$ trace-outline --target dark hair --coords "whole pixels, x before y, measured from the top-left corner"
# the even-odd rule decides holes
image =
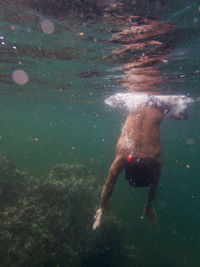
[[[129,163],[128,164],[125,170],[125,178],[130,182],[128,183],[132,186],[140,187],[149,186],[156,178],[157,180],[160,175],[160,172],[161,166],[160,162],[156,161],[156,160],[140,158],[133,158],[133,160]]]

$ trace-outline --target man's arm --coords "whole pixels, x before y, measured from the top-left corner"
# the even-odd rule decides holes
[[[109,199],[112,193],[117,179],[119,175],[125,167],[126,166],[126,162],[123,156],[116,156],[116,157],[109,170],[107,179],[103,188],[101,195],[100,205],[100,209],[98,209],[94,217],[95,221],[93,225],[93,230],[95,230],[100,225],[102,214],[104,210],[107,205]]]
[[[101,199],[100,204],[102,211],[106,206],[108,201],[112,193],[117,179],[122,170],[125,168],[125,161],[123,157],[118,155],[112,164],[109,170],[107,179],[104,186],[101,195]]]
[[[143,216],[142,214],[141,219],[145,219],[144,218],[146,215],[150,220],[153,223],[157,223],[157,218],[156,214],[152,208],[151,204],[153,201],[156,195],[158,185],[158,181],[157,179],[150,185],[149,192],[148,190],[147,202],[144,209]]]

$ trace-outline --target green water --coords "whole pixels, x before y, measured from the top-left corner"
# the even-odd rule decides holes
[[[54,165],[58,163],[80,163],[93,170],[99,178],[99,185],[103,185],[110,165],[114,157],[116,143],[119,136],[121,127],[127,114],[123,109],[112,109],[105,105],[104,101],[106,97],[124,89],[116,81],[122,73],[116,70],[120,63],[113,61],[106,61],[101,58],[111,55],[114,48],[119,46],[108,42],[112,34],[110,29],[115,29],[115,21],[103,16],[87,19],[82,19],[75,17],[67,17],[61,20],[53,16],[48,16],[54,24],[55,30],[52,34],[46,34],[41,31],[40,22],[44,15],[35,10],[18,7],[12,8],[5,4],[1,6],[0,17],[0,35],[4,37],[5,44],[0,44],[1,57],[0,62],[0,119],[1,123],[0,134],[0,141],[1,153],[9,156],[19,169],[23,170],[34,176],[44,175]],[[200,205],[199,190],[199,156],[200,140],[199,125],[200,109],[198,104],[189,109],[189,121],[174,121],[168,118],[162,123],[161,130],[162,158],[162,174],[157,197],[154,205],[159,218],[158,226],[153,226],[139,220],[144,206],[146,190],[130,188],[121,174],[109,206],[123,222],[123,235],[128,243],[137,247],[142,258],[145,266],[188,266],[192,267],[200,266],[199,252],[200,226],[200,220],[199,209]],[[199,30],[200,14],[198,1],[166,1],[166,11],[161,14],[161,19],[175,22],[178,32],[178,38],[170,37],[177,40],[173,44],[173,48],[168,55],[168,63],[157,66],[167,78],[161,86],[164,92],[170,88],[170,92],[177,94],[188,94],[195,99],[199,96],[200,46]],[[29,75],[29,81],[24,85],[18,85],[12,81],[11,73],[17,69],[23,69]],[[146,16],[151,15],[146,9]]]

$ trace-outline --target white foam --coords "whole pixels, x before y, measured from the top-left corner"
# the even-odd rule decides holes
[[[188,105],[192,104],[194,101],[193,99],[184,95],[152,95],[141,93],[117,93],[105,99],[105,103],[110,106],[114,108],[117,107],[122,108],[126,108],[129,112],[139,108],[140,106],[141,108],[145,105],[153,105],[150,103],[154,103],[150,100],[152,98],[156,103],[157,106],[162,106],[162,104],[166,105],[170,111],[168,114],[178,114],[182,112],[186,109]]]

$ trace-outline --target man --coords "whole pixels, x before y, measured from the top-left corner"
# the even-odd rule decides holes
[[[128,94],[127,98],[130,102],[131,96],[134,103],[137,103],[129,114],[122,129],[121,134],[116,147],[116,156],[110,167],[106,181],[101,194],[100,209],[98,209],[94,218],[95,220],[93,227],[94,231],[100,224],[102,215],[114,188],[117,179],[120,173],[125,169],[125,176],[131,186],[140,187],[148,186],[149,188],[147,200],[142,217],[140,218],[148,217],[152,223],[156,223],[157,217],[152,207],[152,202],[155,197],[159,180],[161,167],[161,152],[159,128],[162,120],[166,114],[176,119],[187,119],[186,104],[194,102],[191,98],[183,96],[164,96],[141,94],[133,97],[134,94]],[[117,93],[114,97],[112,96],[108,102],[114,99],[119,102],[117,99],[121,99]],[[122,104],[123,100],[122,101],[117,104]]]

